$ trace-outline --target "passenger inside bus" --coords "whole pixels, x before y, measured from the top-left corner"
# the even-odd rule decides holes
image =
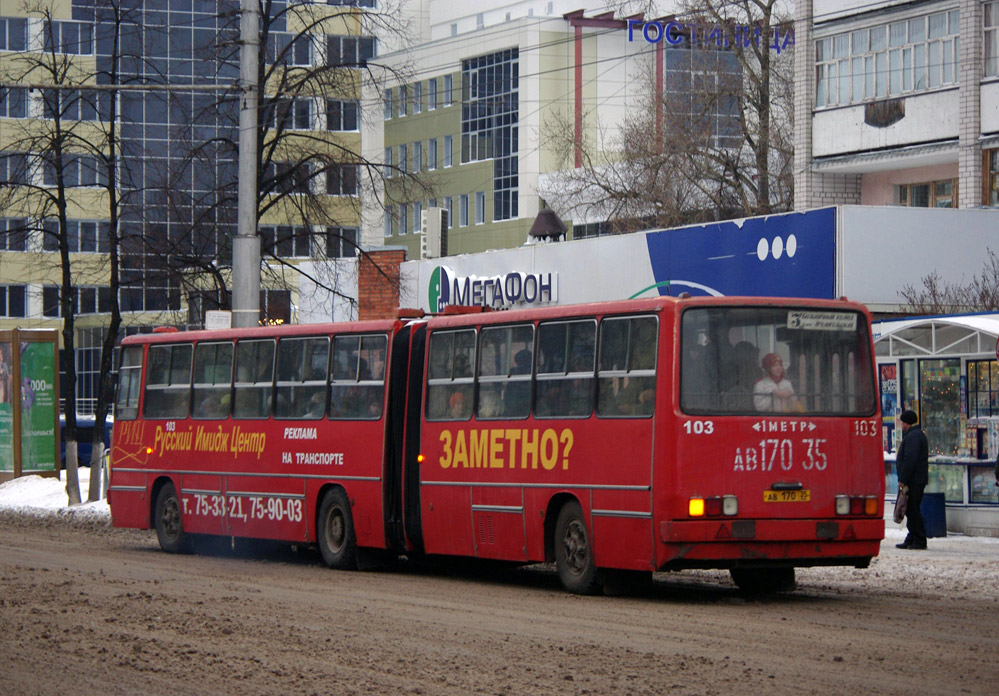
[[[795,394],[794,388],[785,375],[783,359],[777,353],[769,353],[761,360],[765,376],[755,383],[753,401],[757,411],[770,412],[778,412],[799,411],[803,410]]]

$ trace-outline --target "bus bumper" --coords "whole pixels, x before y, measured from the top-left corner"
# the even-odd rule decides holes
[[[884,534],[884,518],[867,518],[776,520],[730,520],[716,518],[711,520],[662,521],[659,525],[660,547],[657,554],[657,566],[661,569],[692,567],[727,567],[774,562],[789,565],[866,565],[872,557],[878,554]]]

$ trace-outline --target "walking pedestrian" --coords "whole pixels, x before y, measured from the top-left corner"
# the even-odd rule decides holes
[[[926,549],[927,543],[925,525],[920,509],[921,500],[928,481],[928,441],[919,424],[917,414],[911,410],[906,410],[900,416],[902,434],[902,440],[897,453],[896,462],[899,486],[907,489],[908,499],[906,511],[908,533],[904,541],[896,546],[901,549],[917,550]]]

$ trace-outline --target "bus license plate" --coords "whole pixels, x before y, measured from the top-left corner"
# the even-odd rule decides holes
[[[810,502],[810,490],[782,490],[778,491],[768,490],[764,492],[764,502]]]

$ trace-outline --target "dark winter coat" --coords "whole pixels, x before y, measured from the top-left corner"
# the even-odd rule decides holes
[[[928,440],[919,425],[914,425],[903,435],[896,459],[896,465],[899,483],[904,484],[912,488],[924,488],[928,482]]]

